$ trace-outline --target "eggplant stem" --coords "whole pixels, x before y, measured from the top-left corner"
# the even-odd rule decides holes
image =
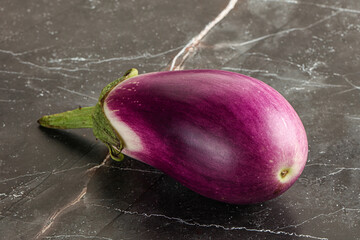
[[[117,161],[121,161],[124,157],[121,151],[123,148],[122,137],[116,132],[107,118],[103,110],[103,105],[106,98],[110,91],[120,83],[125,80],[138,75],[138,69],[132,68],[126,72],[124,76],[110,83],[104,87],[100,95],[99,100],[95,106],[75,109],[67,112],[44,116],[37,121],[42,126],[47,128],[62,129],[87,128],[92,128],[95,137],[105,143],[108,147],[112,158]]]
[[[92,128],[93,126],[93,121],[92,117],[95,107],[96,106],[91,106],[93,107],[85,107],[81,108],[81,107],[78,108],[73,110],[55,114],[51,115],[48,115],[44,116],[38,120],[38,123],[42,126],[47,128],[62,129],[86,128]]]

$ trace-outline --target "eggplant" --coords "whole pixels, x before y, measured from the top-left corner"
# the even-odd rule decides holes
[[[237,73],[218,70],[187,70],[150,73],[139,75],[136,69],[131,69],[123,77],[112,82],[102,90],[98,103],[94,106],[42,117],[38,122],[44,127],[65,129],[72,128],[92,128],[95,136],[107,145],[113,159],[122,160],[125,155],[157,168],[190,189],[206,197],[233,204],[250,204],[262,202],[275,198],[291,187],[303,171],[307,159],[308,145],[305,129],[297,113],[282,95],[262,81]]]

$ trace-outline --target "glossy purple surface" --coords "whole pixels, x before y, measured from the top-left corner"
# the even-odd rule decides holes
[[[279,195],[288,189],[296,180],[301,173],[306,162],[308,149],[306,134],[300,119],[289,103],[275,90],[261,81],[237,73],[214,70],[188,70],[186,71],[162,72],[146,74],[126,80],[113,89],[106,100],[105,113],[124,140],[125,146],[123,153],[159,169],[194,191],[207,197],[230,203],[245,204],[266,201]],[[287,169],[288,173],[283,180],[280,176],[282,169]]]

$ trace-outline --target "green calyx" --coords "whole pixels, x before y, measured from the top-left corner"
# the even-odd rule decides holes
[[[109,93],[116,85],[125,80],[138,75],[138,71],[134,68],[127,71],[124,76],[112,82],[105,87],[103,89],[99,97],[99,100],[95,107],[94,111],[92,115],[93,125],[92,129],[95,136],[107,145],[109,149],[109,152],[112,158],[117,161],[121,161],[124,157],[121,151],[123,147],[122,141],[120,136],[113,128],[111,124],[104,114],[103,107],[104,102],[106,98]]]
[[[94,106],[90,107],[79,108],[74,110],[56,114],[44,116],[37,121],[41,126],[49,128],[62,129],[85,128],[92,128],[95,137],[105,143],[109,149],[110,154],[113,159],[120,162],[124,157],[121,151],[123,147],[121,136],[116,132],[109,121],[104,114],[103,105],[106,98],[109,93],[116,85],[125,80],[138,75],[138,71],[134,68],[127,71],[124,76],[108,84],[101,92],[98,103]]]

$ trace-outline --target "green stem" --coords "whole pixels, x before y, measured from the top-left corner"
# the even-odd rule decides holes
[[[49,128],[62,129],[85,128],[92,128],[93,126],[93,121],[92,117],[95,107],[95,106],[91,107],[86,107],[80,108],[73,110],[51,115],[44,116],[38,120],[38,122],[41,126]]]
[[[138,75],[138,71],[133,68],[126,72],[124,76],[112,82],[105,87],[103,89],[100,95],[98,103],[92,107],[79,108],[74,110],[56,114],[45,116],[39,119],[38,122],[41,126],[49,128],[62,129],[85,128],[92,128],[95,137],[105,143],[108,147],[110,151],[111,157],[115,160],[119,161],[123,159],[123,155],[121,152],[123,148],[122,138],[115,130],[106,116],[103,110],[103,105],[106,98],[110,91],[120,83],[125,80]]]

